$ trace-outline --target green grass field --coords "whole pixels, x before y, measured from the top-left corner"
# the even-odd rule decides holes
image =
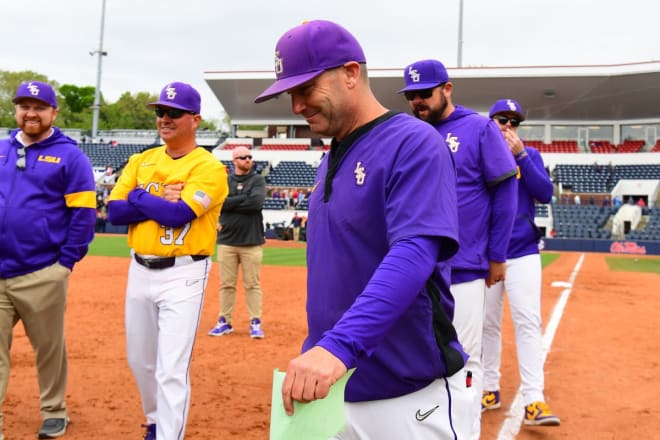
[[[305,253],[307,248],[282,248],[265,246],[264,251],[263,265],[286,266],[306,266],[306,261]],[[130,255],[126,236],[120,235],[115,236],[109,235],[97,235],[90,246],[89,255],[102,256],[127,257]],[[560,253],[541,253],[543,267],[551,263],[559,257]],[[656,274],[660,260],[656,261]],[[215,262],[215,254],[213,259]]]
[[[611,271],[634,272],[648,272],[658,274],[660,274],[660,258],[634,258],[626,257],[628,258],[614,257],[606,257],[606,261]]]
[[[90,246],[88,255],[101,256],[130,257],[130,250],[127,244],[127,237],[122,235],[97,235]],[[306,262],[305,257],[305,248],[283,248],[271,247],[265,246],[264,251],[263,265],[290,266],[305,266]],[[216,261],[215,254],[212,261]]]

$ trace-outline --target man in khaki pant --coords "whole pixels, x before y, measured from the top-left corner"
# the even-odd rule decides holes
[[[96,219],[96,201],[95,184],[90,162],[73,140],[62,134],[60,130],[52,125],[58,113],[58,106],[55,92],[49,84],[33,81],[21,83],[14,99],[16,119],[19,129],[11,132],[9,138],[0,140],[0,262],[0,408],[6,394],[10,372],[10,350],[14,327],[20,320],[34,350],[40,394],[40,410],[43,421],[38,433],[40,439],[54,438],[64,435],[69,421],[65,399],[67,376],[67,362],[64,333],[64,315],[66,306],[68,279],[75,264],[85,256],[93,236]],[[3,417],[0,413],[0,440],[5,439],[2,431]]]
[[[209,331],[209,335],[214,336],[228,335],[233,332],[232,318],[235,301],[239,264],[242,268],[248,313],[250,317],[249,334],[252,339],[261,339],[265,336],[261,327],[262,301],[262,292],[260,282],[260,274],[265,238],[263,223],[262,208],[266,193],[265,177],[254,172],[251,151],[245,147],[236,147],[232,153],[234,171],[228,176],[229,194],[223,203],[218,226],[218,257],[221,281],[220,292],[220,314],[215,327]]]

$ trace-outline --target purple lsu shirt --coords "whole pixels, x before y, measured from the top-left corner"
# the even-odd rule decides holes
[[[452,284],[485,278],[489,269],[489,259],[497,258],[497,261],[505,262],[515,211],[515,191],[512,195],[512,203],[510,213],[502,216],[494,216],[491,202],[492,192],[497,190],[498,184],[516,175],[517,171],[515,162],[501,133],[495,122],[467,108],[457,105],[453,113],[435,126],[443,137],[454,157],[457,175],[457,191],[458,213],[460,225],[459,234],[459,253],[451,260],[452,270]],[[496,255],[489,255],[490,251]]]
[[[535,199],[544,204],[550,202],[554,190],[553,185],[545,168],[543,160],[539,152],[531,147],[525,147],[527,155],[517,161],[519,171],[518,176],[518,208],[506,258],[516,258],[532,254],[539,253],[538,243],[539,237],[536,232],[534,221],[535,215]]]
[[[320,164],[314,189],[311,195],[307,234],[308,291],[307,297],[308,335],[303,345],[303,352],[318,344],[339,357],[348,368],[357,367],[348,383],[345,395],[347,402],[389,398],[413,392],[445,374],[446,368],[434,335],[432,306],[427,291],[412,289],[394,292],[384,286],[378,301],[359,297],[393,244],[402,239],[418,236],[439,237],[445,254],[438,259],[447,259],[454,253],[458,232],[455,191],[455,172],[450,154],[439,135],[430,125],[404,114],[398,114],[361,135],[344,154],[332,183],[332,192],[328,201],[324,201],[325,183],[330,155]],[[449,274],[445,273],[441,296],[444,312],[452,319],[453,301],[449,292]],[[430,274],[410,273],[410,278],[422,285]]]

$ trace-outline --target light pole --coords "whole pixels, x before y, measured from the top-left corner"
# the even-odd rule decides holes
[[[459,0],[459,12],[458,35],[458,48],[457,67],[460,68],[462,67],[462,55],[463,35],[462,37],[463,31],[463,0]]]
[[[92,56],[96,54],[98,56],[97,69],[97,77],[93,109],[92,141],[96,140],[98,132],[98,124],[100,105],[100,90],[101,84],[102,62],[102,57],[108,55],[103,49],[104,28],[105,14],[105,0],[102,0],[102,8],[101,21],[99,45],[98,49],[90,52]]]

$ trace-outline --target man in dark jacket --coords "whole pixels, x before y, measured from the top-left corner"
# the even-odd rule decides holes
[[[212,336],[221,336],[233,333],[232,316],[236,294],[236,286],[239,264],[242,268],[247,307],[250,318],[249,334],[251,338],[261,339],[265,336],[261,326],[262,302],[262,292],[260,282],[260,272],[265,240],[263,225],[262,207],[266,195],[265,178],[253,170],[253,166],[251,151],[245,147],[236,147],[232,153],[234,172],[228,176],[229,194],[222,207],[218,227],[218,259],[220,266],[221,285],[220,290],[220,312],[217,325],[208,332]]]

